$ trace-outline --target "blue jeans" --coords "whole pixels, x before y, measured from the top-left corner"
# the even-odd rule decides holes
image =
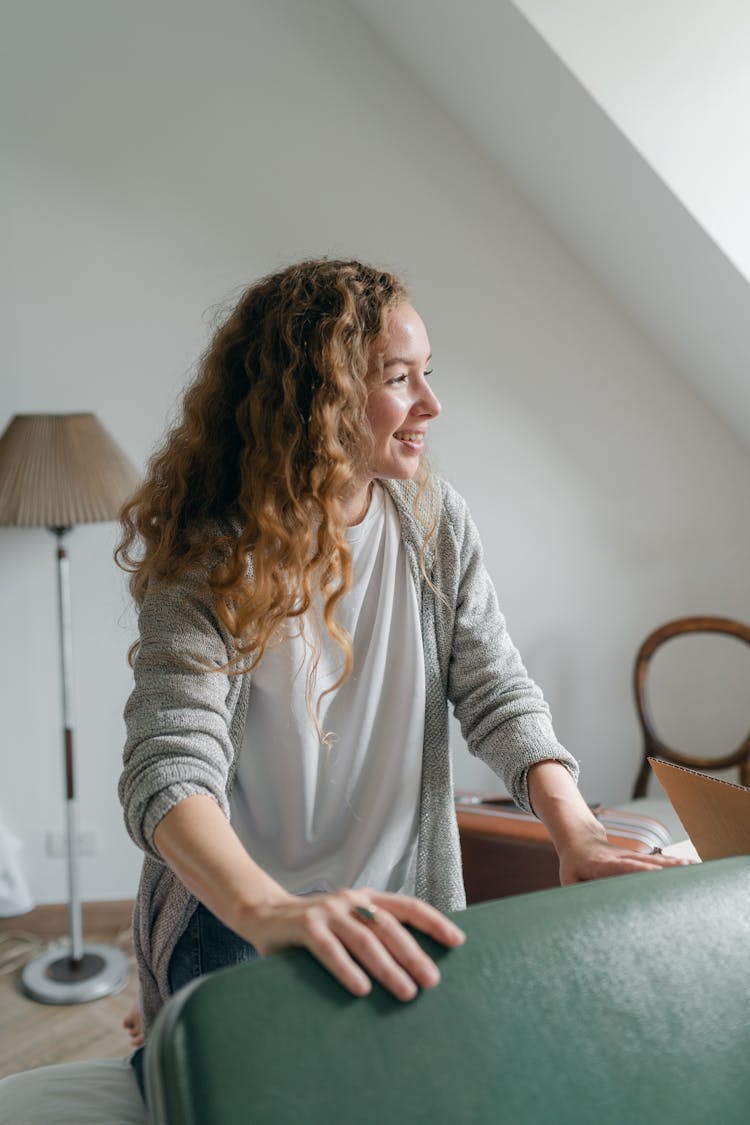
[[[170,992],[174,994],[197,977],[221,969],[256,959],[259,955],[253,946],[241,938],[226,926],[204,906],[199,903],[186,928],[176,945],[170,960],[168,974]],[[141,1093],[145,1101],[145,1088],[143,1072],[143,1048],[139,1048],[131,1059]]]

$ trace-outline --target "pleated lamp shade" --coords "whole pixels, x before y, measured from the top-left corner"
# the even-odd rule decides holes
[[[140,480],[138,472],[93,413],[15,415],[0,439],[0,525],[28,527],[68,527],[76,524],[115,520],[124,501],[136,490]]]

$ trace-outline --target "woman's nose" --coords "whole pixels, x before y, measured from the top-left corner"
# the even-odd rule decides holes
[[[442,407],[440,402],[430,386],[425,383],[422,394],[416,408],[421,415],[427,415],[432,418],[436,417],[440,414]]]

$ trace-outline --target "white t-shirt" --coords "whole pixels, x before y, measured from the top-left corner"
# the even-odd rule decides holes
[[[306,705],[304,688],[311,655],[297,622],[288,621],[283,639],[270,646],[254,671],[243,743],[230,803],[233,826],[253,859],[292,894],[366,885],[383,890],[414,893],[424,723],[425,679],[417,596],[401,536],[397,511],[384,489],[376,483],[365,520],[346,531],[353,563],[353,587],[337,610],[337,619],[353,639],[353,672],[340,688],[323,698],[320,717],[323,731],[332,735],[330,747],[321,745]],[[320,624],[320,658],[312,699],[316,706],[321,692],[340,676],[344,654]],[[315,636],[307,622],[306,635]]]

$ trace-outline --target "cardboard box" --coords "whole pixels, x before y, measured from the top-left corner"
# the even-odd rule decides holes
[[[719,779],[689,768],[673,764],[660,759],[648,758],[650,765],[667,794],[701,859],[705,861],[733,856],[750,854],[750,788]]]

